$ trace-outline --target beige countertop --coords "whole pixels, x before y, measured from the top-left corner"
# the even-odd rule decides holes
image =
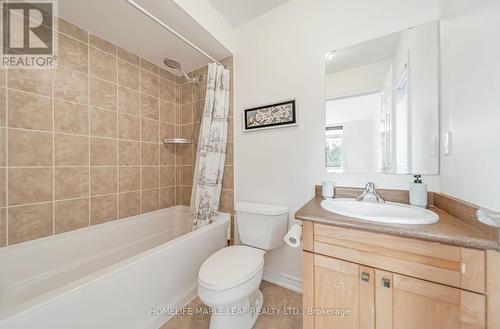
[[[295,218],[300,220],[362,230],[430,241],[479,249],[485,249],[500,250],[500,230],[484,226],[472,225],[459,219],[436,207],[427,208],[439,215],[439,221],[433,224],[423,225],[413,225],[389,224],[366,221],[340,215],[330,212],[322,208],[320,204],[323,199],[319,197],[315,197],[303,207],[295,214]]]

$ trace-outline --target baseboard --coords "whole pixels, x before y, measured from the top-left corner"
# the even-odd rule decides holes
[[[264,280],[285,288],[286,288],[299,293],[302,293],[302,281],[300,278],[296,277],[283,273],[277,273],[269,271],[264,271],[263,276]]]

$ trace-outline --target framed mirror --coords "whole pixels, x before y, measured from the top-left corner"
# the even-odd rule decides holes
[[[439,25],[437,21],[425,24],[346,48],[334,51],[326,55],[326,86],[325,168],[330,172],[408,174],[439,174]]]

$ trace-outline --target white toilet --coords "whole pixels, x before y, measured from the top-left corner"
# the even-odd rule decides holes
[[[226,247],[211,255],[201,266],[198,278],[198,293],[200,298],[212,311],[210,323],[210,329],[250,329],[254,324],[263,305],[263,297],[259,289],[263,273],[265,251],[275,249],[283,245],[283,238],[287,231],[288,214],[289,208],[282,206],[244,202],[239,202],[236,206],[236,218],[238,230],[241,241],[244,245]]]

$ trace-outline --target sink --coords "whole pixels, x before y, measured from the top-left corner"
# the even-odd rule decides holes
[[[439,220],[439,216],[435,213],[429,210],[422,208],[399,203],[390,202],[382,203],[377,203],[358,201],[354,199],[340,199],[329,199],[321,201],[321,207],[328,211],[341,215],[369,221],[385,223],[400,224],[430,224],[435,223]]]

